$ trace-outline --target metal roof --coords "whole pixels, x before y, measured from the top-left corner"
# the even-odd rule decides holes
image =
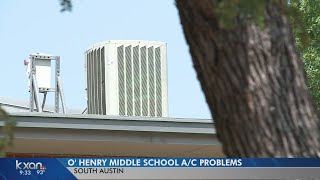
[[[29,101],[27,100],[22,100],[10,97],[6,97],[0,96],[0,106],[9,113],[22,112],[29,112]],[[54,106],[50,105],[46,105],[44,111],[44,112],[53,113],[54,111]],[[68,108],[68,113],[78,114],[82,114],[80,113],[84,110],[74,109]]]
[[[217,139],[212,120],[206,119],[159,118],[141,117],[106,116],[100,115],[59,114],[49,113],[31,113],[10,113],[17,120],[17,127],[15,131],[15,138],[14,147],[8,149],[8,152],[15,153],[41,153],[64,154],[76,154],[116,156],[165,157],[212,157],[221,156],[221,146]],[[0,120],[0,127],[4,122]]]
[[[94,115],[80,114],[82,115],[74,114],[67,114],[45,113],[11,113],[18,122],[18,127],[32,127],[43,128],[72,129],[104,130],[119,131],[127,131],[150,132],[182,133],[205,134],[215,134],[215,130],[213,125],[212,120],[206,119],[190,119],[174,118],[134,117],[116,116]]]

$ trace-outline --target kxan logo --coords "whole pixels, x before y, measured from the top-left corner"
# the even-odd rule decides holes
[[[16,169],[27,170],[44,170],[47,168],[40,162],[19,162],[19,160],[16,160]]]

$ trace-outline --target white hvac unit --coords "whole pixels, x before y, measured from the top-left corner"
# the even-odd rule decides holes
[[[85,56],[87,104],[89,114],[115,115],[126,116],[138,116],[165,117],[168,115],[167,84],[167,66],[166,43],[153,41],[145,41],[133,40],[129,41],[119,40],[107,41],[95,44],[85,52]]]

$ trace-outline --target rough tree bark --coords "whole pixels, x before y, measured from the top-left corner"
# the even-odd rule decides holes
[[[263,30],[246,19],[237,18],[234,28],[227,30],[219,27],[217,17],[214,10],[217,1],[207,0],[195,1],[177,0],[176,3],[186,39],[189,45],[194,65],[208,104],[213,115],[218,138],[222,142],[224,153],[229,157],[320,157],[320,125],[318,115],[307,87],[303,65],[296,50],[292,33],[288,20],[283,14],[275,1],[266,2],[265,15],[265,26]]]

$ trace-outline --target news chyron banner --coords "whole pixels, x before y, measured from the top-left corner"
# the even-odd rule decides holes
[[[246,158],[242,159],[234,158],[0,158],[0,180],[58,180],[111,179],[320,179],[320,159],[290,158],[291,159],[257,158]]]

